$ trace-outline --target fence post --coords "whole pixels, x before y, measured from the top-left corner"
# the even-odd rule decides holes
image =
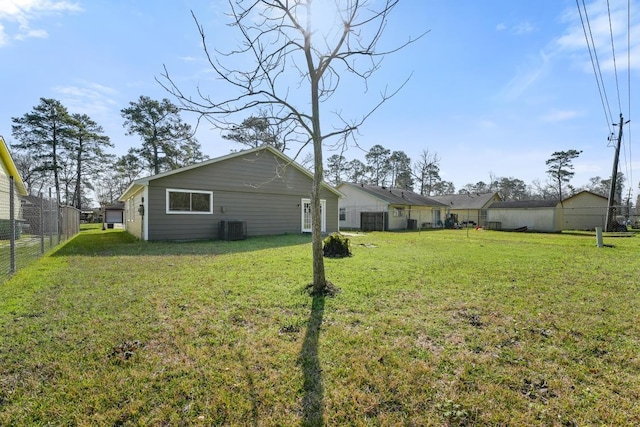
[[[48,214],[49,219],[48,223],[49,239],[49,248],[53,248],[53,223],[54,225],[53,218],[53,209],[52,192],[50,187],[49,189],[49,216]]]
[[[62,229],[62,207],[57,203],[56,204],[57,233],[57,243],[55,244],[59,245],[61,243],[63,230]]]
[[[39,222],[40,226],[39,230],[40,238],[41,254],[44,254],[45,250],[44,235],[45,231],[44,230],[44,200],[42,192],[40,190],[39,195],[40,198],[39,203],[39,210],[38,208],[39,216]]]
[[[13,176],[9,176],[9,184],[10,214],[10,233],[9,237],[10,241],[10,272],[11,274],[15,273],[16,269],[16,246],[15,242],[16,232],[15,214],[14,185],[15,185]]]

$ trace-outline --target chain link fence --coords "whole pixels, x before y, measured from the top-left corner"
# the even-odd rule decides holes
[[[72,237],[79,232],[80,214],[78,209],[68,206],[58,206],[56,194],[45,197],[41,194],[37,196],[18,196],[14,188],[14,183],[11,179],[8,184],[9,188],[0,189],[0,281],[4,280],[20,269],[31,263],[62,242]]]

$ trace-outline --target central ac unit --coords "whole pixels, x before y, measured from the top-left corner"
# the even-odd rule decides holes
[[[247,226],[246,221],[220,221],[219,226],[219,239],[228,241],[235,240],[242,240],[246,239],[247,235]]]

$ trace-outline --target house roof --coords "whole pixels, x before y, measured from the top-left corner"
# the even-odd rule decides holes
[[[493,202],[490,206],[490,208],[512,209],[533,208],[545,208],[556,207],[560,201],[557,199],[544,199],[542,200],[530,200],[508,201],[499,201]]]
[[[125,208],[125,203],[123,202],[118,202],[113,204],[104,206],[103,209],[104,210],[124,210]]]
[[[9,175],[13,177],[15,186],[19,195],[27,197],[28,193],[13,160],[3,137],[0,135],[0,157]]]
[[[587,190],[583,190],[569,197],[567,197],[562,201],[566,201],[573,198],[578,196],[582,194],[587,194],[600,198],[604,199],[608,201],[608,197],[603,196],[599,194]]]
[[[511,208],[515,209],[522,208],[543,208],[556,207],[560,203],[560,199],[545,199],[541,200],[533,200],[511,201],[498,201],[494,202],[489,206],[492,208],[500,208],[507,209]],[[565,202],[582,194],[588,194],[605,200],[609,199],[599,194],[584,190],[562,200]]]
[[[262,151],[266,151],[278,157],[311,179],[313,179],[313,174],[302,166],[297,163],[292,159],[270,145],[262,145],[262,146],[251,149],[236,152],[223,156],[169,171],[146,177],[134,180],[120,197],[119,200],[124,201],[132,195],[136,193],[142,188],[148,185],[150,181],[162,178],[190,170],[215,164],[231,159],[249,154],[256,153]],[[341,198],[341,193],[323,181],[322,186]]]
[[[445,205],[437,201],[427,197],[425,197],[411,191],[397,188],[351,183],[342,183],[337,187],[348,186],[354,188],[379,199],[389,204],[400,205],[427,206],[436,206],[440,207]]]
[[[493,192],[494,193],[483,193],[479,194],[475,193],[465,194],[457,194],[437,196],[431,198],[448,206],[452,209],[472,209],[476,210],[484,207],[496,197],[497,193]]]

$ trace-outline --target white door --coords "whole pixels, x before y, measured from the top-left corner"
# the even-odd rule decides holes
[[[301,199],[301,214],[302,222],[301,226],[302,232],[312,232],[312,217],[311,213],[312,207],[310,199]],[[324,232],[326,231],[326,200],[320,200],[321,220],[321,231]]]

